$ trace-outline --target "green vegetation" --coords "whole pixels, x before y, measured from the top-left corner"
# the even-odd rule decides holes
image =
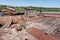
[[[17,11],[23,11],[24,9],[24,7],[11,7],[13,8]]]
[[[26,27],[26,22],[23,22],[21,26],[25,29]]]
[[[47,12],[45,11],[50,12],[60,12],[60,8],[50,8],[38,7],[30,6],[26,7],[18,7],[8,6],[11,7],[18,11],[23,11],[24,9],[25,8],[33,8],[40,12]],[[6,5],[0,5],[0,8],[7,7]]]

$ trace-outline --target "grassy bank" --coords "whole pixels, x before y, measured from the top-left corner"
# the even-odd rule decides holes
[[[50,12],[60,12],[60,8],[49,8],[37,7],[29,6],[27,7],[20,7],[8,6],[11,7],[18,11],[23,11],[24,9],[25,8],[33,8],[37,10],[38,11],[43,12],[47,12],[45,11]],[[0,8],[7,7],[6,5],[0,5]]]

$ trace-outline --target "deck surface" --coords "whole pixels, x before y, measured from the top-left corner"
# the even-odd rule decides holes
[[[60,37],[60,18],[56,17],[46,17],[42,19],[37,19],[37,20],[30,22],[32,21],[28,22],[27,23],[27,28],[34,27],[38,29],[42,30],[50,35],[51,35],[55,36]]]

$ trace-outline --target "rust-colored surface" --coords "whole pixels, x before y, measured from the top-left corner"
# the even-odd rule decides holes
[[[2,24],[2,25],[6,23],[10,18],[9,16],[0,16],[0,24]]]
[[[18,16],[0,16],[0,24],[4,25],[11,17],[13,21],[13,23],[22,23],[24,20],[29,21],[33,21],[44,17],[42,16],[37,16],[32,18],[24,17],[20,15],[21,16],[16,15]]]
[[[30,33],[34,36],[38,38],[40,40],[60,40],[59,38],[48,35],[42,31],[38,29],[34,28],[29,28],[28,31]]]
[[[20,24],[13,24],[9,27],[12,29],[16,28],[14,29],[18,30],[22,29],[22,28]]]
[[[0,16],[0,24],[4,25],[11,17],[12,19],[14,24],[15,23],[22,23],[24,20],[29,21],[33,21],[41,18],[48,17],[60,17],[60,14],[41,14],[39,15],[31,18],[20,16],[22,15],[17,16],[19,15],[13,16]]]
[[[0,40],[3,40],[2,36],[1,38],[0,36]]]
[[[60,17],[60,14],[51,14],[47,13],[49,14],[41,14],[44,15],[46,17]]]
[[[21,28],[21,24],[25,21],[24,20],[28,21],[32,21],[42,18],[44,18],[44,15],[46,17],[50,16],[51,17],[60,17],[60,15],[58,14],[41,14],[43,15],[39,15],[35,17],[30,18],[21,16],[22,15],[17,16],[19,15],[15,16],[0,16],[0,24],[4,25],[11,17],[11,20],[14,21],[12,22],[17,24],[13,24],[9,27],[13,29],[13,28],[17,28],[15,29],[18,30]],[[60,38],[51,36],[46,34],[46,33],[38,29],[34,28],[28,28],[28,32],[32,34],[34,36],[40,40],[60,40]],[[0,39],[3,40],[1,37]],[[18,23],[19,23],[19,24],[18,25]]]
[[[26,19],[28,21],[33,21],[39,19],[44,18],[44,15],[40,15],[38,16],[33,17],[31,18],[26,17],[23,19]]]
[[[19,16],[0,16],[0,24],[4,25],[11,17],[12,19],[14,24],[15,23],[20,23],[25,19],[22,19],[21,15]]]

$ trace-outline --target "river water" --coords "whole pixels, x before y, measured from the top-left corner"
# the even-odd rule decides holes
[[[4,16],[4,13],[2,12],[0,12],[0,16]]]
[[[60,14],[60,12],[43,12],[41,13],[52,14]]]

